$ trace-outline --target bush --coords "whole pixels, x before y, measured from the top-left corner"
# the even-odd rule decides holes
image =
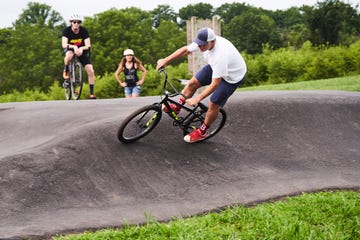
[[[273,51],[266,47],[261,55],[250,55],[244,54],[245,61],[247,62],[248,71],[245,77],[243,87],[272,83],[283,83],[330,78],[354,75],[360,74],[360,40],[348,47],[340,46],[336,47],[322,46],[319,48],[313,47],[310,42],[305,42],[300,49],[295,49],[291,47],[278,49]],[[54,82],[48,93],[41,92],[39,88],[33,91],[27,90],[22,93],[17,91],[4,95],[0,96],[0,102],[30,101],[53,100],[64,100],[65,98],[63,89],[60,82]],[[124,89],[119,86],[113,73],[106,73],[102,78],[96,77],[95,82],[95,93],[99,99],[124,97]],[[162,94],[162,78],[153,66],[146,64],[147,75],[142,88],[141,96],[149,96]],[[188,79],[191,77],[188,72],[188,64],[185,62],[175,66],[168,65],[167,70],[169,79]],[[89,92],[86,74],[81,99],[87,99]],[[183,86],[177,81],[172,81],[180,91]]]
[[[245,55],[248,68],[248,72],[245,78],[246,86],[257,85],[264,83],[271,83],[271,84],[292,82],[308,80],[324,79],[350,75],[360,74],[360,40],[349,47],[340,46],[336,47],[322,46],[319,48],[312,47],[310,42],[304,43],[302,47],[298,50],[290,47],[278,49],[272,52],[268,49],[264,49],[263,54],[257,55],[253,57]]]

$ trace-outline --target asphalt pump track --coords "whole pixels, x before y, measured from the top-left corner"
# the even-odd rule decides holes
[[[164,115],[157,128],[146,137],[133,144],[121,144],[116,137],[117,129],[124,118],[139,107],[158,101],[160,97],[144,97],[133,99],[121,99],[8,103],[0,104],[0,239],[33,238],[45,238],[54,235],[87,230],[121,226],[125,224],[142,224],[152,217],[159,221],[167,221],[177,217],[187,217],[238,204],[252,204],[291,195],[328,189],[360,189],[360,93],[336,91],[260,91],[254,92],[235,93],[224,107],[229,116],[225,127],[219,134],[203,143],[190,144],[183,142],[181,130],[172,126],[171,119]]]

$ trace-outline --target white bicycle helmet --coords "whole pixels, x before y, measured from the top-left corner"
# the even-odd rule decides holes
[[[75,13],[71,15],[69,20],[72,21],[76,21],[74,20],[81,21],[82,23],[83,19],[82,16],[80,14],[76,13]]]
[[[129,55],[134,55],[134,51],[131,49],[126,49],[123,53],[124,56]]]

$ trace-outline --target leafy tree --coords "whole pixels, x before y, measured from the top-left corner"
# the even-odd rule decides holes
[[[214,13],[219,16],[223,20],[224,24],[228,24],[233,18],[242,14],[243,14],[251,9],[253,9],[255,8],[250,6],[243,3],[237,3],[233,2],[235,3],[226,3],[217,8]]]
[[[359,45],[350,45],[360,39],[360,17],[356,8],[337,0],[326,0],[314,6],[305,6],[285,10],[271,11],[257,8],[241,3],[224,4],[215,10],[210,4],[201,3],[181,8],[178,16],[169,5],[160,5],[152,11],[144,11],[138,8],[112,9],[84,19],[83,25],[89,30],[92,44],[92,58],[97,78],[100,96],[106,97],[120,93],[113,75],[125,48],[132,48],[149,71],[143,93],[148,95],[158,91],[158,74],[154,68],[157,60],[169,54],[186,43],[186,32],[181,28],[183,23],[179,23],[178,18],[186,20],[193,16],[209,20],[216,14],[220,16],[223,22],[223,35],[234,43],[247,56],[249,69],[247,82],[257,84],[267,79],[275,82],[299,79],[307,79],[311,76],[330,76],[334,74],[357,73],[359,68]],[[62,81],[61,72],[63,65],[63,57],[61,53],[61,31],[66,25],[61,16],[47,5],[31,2],[11,28],[0,29],[0,84],[1,94],[16,91],[20,93],[32,91],[54,92],[63,95],[58,83]],[[317,57],[312,68],[307,68],[307,75],[299,76],[304,70],[303,64],[307,67],[316,54],[310,55],[307,51],[302,61],[291,61],[292,54],[285,51],[277,51],[276,55],[270,56],[269,52],[283,47],[291,49],[291,45],[301,50],[309,38],[312,45],[323,48],[313,48],[324,50],[327,43],[351,46],[354,53],[347,53],[344,60],[331,61],[337,55],[346,54],[338,50]],[[186,57],[173,62],[172,76],[187,77]],[[153,27],[154,15],[159,20],[158,25]],[[261,59],[255,57],[264,50]],[[325,69],[329,67],[337,71],[331,72]],[[270,73],[271,69],[276,69],[279,73]],[[250,61],[254,57],[257,61]],[[114,89],[111,85],[114,80]],[[296,52],[296,56],[302,53]]]
[[[153,27],[158,28],[161,20],[165,20],[170,21],[177,22],[177,19],[178,15],[173,9],[170,5],[166,4],[164,5],[159,5],[153,10],[151,12],[153,16]]]
[[[91,36],[92,46],[92,58],[94,63],[94,67],[97,74],[103,75],[107,72],[112,73],[115,71],[125,49],[130,48],[134,50],[135,54],[145,65],[150,64],[155,65],[157,60],[176,48],[186,43],[186,33],[179,29],[176,23],[171,20],[162,20],[158,28],[152,28],[152,14],[136,8],[130,8],[123,10],[112,9],[96,15],[94,19],[90,19],[84,22],[84,26],[86,26]]]
[[[212,5],[207,3],[198,3],[196,4],[191,4],[184,7],[179,10],[179,17],[183,20],[188,20],[192,17],[194,16],[201,19],[211,19],[213,16],[214,9]]]
[[[295,46],[299,49],[303,43],[310,39],[310,32],[308,28],[307,21],[307,15],[301,8],[293,7],[286,10],[267,11],[267,15],[271,17],[275,22],[277,26],[281,36],[281,44],[278,45],[285,47],[289,45],[291,46]],[[302,6],[305,7],[307,6]]]
[[[286,10],[277,10],[273,12],[268,10],[267,15],[268,15],[272,18],[273,18],[275,22],[278,27],[287,29],[290,28],[295,25],[307,23],[304,15],[300,8],[294,7],[292,7]]]
[[[282,33],[284,38],[283,41],[283,46],[293,46],[297,48],[300,48],[306,41],[310,40],[310,31],[305,24],[296,24],[292,26],[286,31]]]
[[[2,53],[0,62],[3,62],[6,58],[6,64],[1,64],[0,69],[0,75],[2,80],[0,83],[0,87],[2,91],[8,92],[14,89],[21,91],[28,89],[34,89],[38,87],[43,91],[47,91],[48,89],[60,74],[62,65],[61,48],[59,48],[59,44],[58,33],[52,29],[39,26],[38,25],[32,26],[27,25],[17,28],[17,30],[11,31],[11,35],[7,44],[0,47]],[[39,40],[39,36],[47,36],[45,37],[41,37],[41,41]],[[2,49],[6,46],[6,50]]]
[[[169,21],[162,21],[154,36],[154,37],[150,43],[150,48],[153,49],[154,54],[156,57],[153,62],[154,66],[157,60],[161,58],[165,57],[170,54],[178,48],[182,46],[187,44],[186,41],[186,32],[178,28],[177,24],[173,22]],[[186,58],[182,59],[176,60],[171,64],[176,65],[179,63],[183,62]]]
[[[61,16],[52,10],[49,6],[43,4],[29,3],[28,7],[16,22],[15,29],[8,29],[0,31],[0,50],[2,53],[0,57],[0,88],[2,92],[10,92],[15,89],[21,91],[38,88],[42,91],[47,91],[54,81],[56,81],[60,74],[62,65],[62,60],[60,43],[59,24],[56,28],[54,23],[61,23],[55,19],[48,16]],[[53,14],[47,15],[51,12]]]
[[[316,44],[327,44],[336,45],[340,44],[340,38],[341,34],[346,34],[350,35],[354,33],[354,29],[356,33],[359,37],[359,16],[356,10],[349,4],[343,2],[339,0],[326,0],[322,2],[318,2],[314,9],[313,14],[309,20],[309,24],[312,35],[312,42]]]
[[[112,9],[96,15],[94,18],[84,22],[84,25],[89,31],[92,43],[92,58],[96,74],[103,75],[107,72],[113,72],[115,71],[125,49],[130,48],[134,50],[137,57],[145,63],[149,61],[153,61],[152,54],[149,50],[149,42],[151,42],[154,34],[153,30],[151,26],[152,22],[150,13],[141,10],[137,8],[126,8],[128,9],[120,10]]]
[[[224,36],[228,38],[237,48],[250,54],[254,54],[261,53],[264,45],[267,43],[274,47],[278,47],[279,38],[276,25],[273,19],[266,15],[260,15],[255,12],[250,11],[238,16],[233,18],[227,26],[225,26],[224,32]]]
[[[16,29],[17,28],[18,28],[25,25],[38,25],[44,27],[53,28],[57,27],[59,29],[65,27],[65,23],[64,20],[59,13],[51,9],[51,7],[45,4],[42,4],[34,2],[29,2],[28,4],[28,8],[24,10],[24,11],[16,21],[14,25]]]

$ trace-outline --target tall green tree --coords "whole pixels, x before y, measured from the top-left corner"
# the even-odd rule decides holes
[[[59,28],[63,22],[58,12],[52,11],[50,6],[43,4],[29,3],[28,6],[20,16],[14,25],[16,29],[9,29],[1,30],[0,35],[0,52],[2,53],[0,57],[0,85],[1,93],[10,92],[13,90],[23,91],[27,89],[33,89],[37,88],[43,91],[47,91],[52,84],[60,77],[61,70],[63,63],[61,53]]]
[[[212,5],[207,3],[198,3],[196,4],[191,4],[184,7],[179,10],[179,17],[183,20],[188,20],[192,17],[194,16],[201,19],[210,19],[213,17],[214,9]]]
[[[25,25],[32,25],[30,26],[38,25],[43,27],[52,28],[57,28],[59,29],[65,27],[65,22],[61,15],[57,12],[51,9],[49,5],[37,3],[38,2],[29,2],[26,9],[24,11],[19,17],[14,24],[15,28],[18,28]]]
[[[245,51],[250,54],[254,54],[261,53],[264,45],[267,44],[274,47],[278,47],[279,41],[280,38],[278,34],[276,25],[274,20],[268,16],[263,14],[261,15],[253,11],[249,11],[239,16],[233,18],[228,25],[225,26],[224,31],[224,36],[230,40],[241,51]]]
[[[150,43],[150,48],[153,49],[154,55],[156,57],[152,63],[155,65],[157,60],[165,57],[180,47],[186,45],[186,32],[178,28],[177,24],[171,21],[162,21],[159,27],[155,33],[154,38]],[[187,59],[185,58],[173,62],[173,66]]]
[[[158,28],[160,24],[160,21],[163,20],[172,21],[176,23],[178,15],[170,5],[166,4],[162,5],[159,5],[153,10],[151,12],[153,16],[153,27]]]
[[[239,16],[242,14],[243,14],[251,9],[254,9],[254,7],[252,7],[244,3],[239,3],[233,2],[235,3],[226,3],[222,5],[215,10],[214,14],[220,16],[221,19],[223,20],[224,24],[228,24],[234,17]]]
[[[152,27],[151,13],[135,8],[122,9],[122,10],[113,9],[97,14],[93,19],[86,19],[83,25],[88,29],[91,38],[92,46],[92,58],[94,65],[95,71],[97,75],[103,75],[107,72],[111,73],[115,71],[125,49],[130,48],[135,51],[135,55],[141,59],[145,63],[153,61],[152,54],[150,51],[149,44],[153,39],[154,31]]]
[[[59,79],[63,63],[59,43],[58,32],[52,29],[36,25],[34,26],[26,25],[11,31],[7,44],[0,46],[0,50],[2,53],[0,59],[0,79],[1,77],[0,88],[3,94],[5,92],[10,92],[15,89],[19,91],[23,91],[27,89],[31,90],[37,88],[46,92],[53,83]]]
[[[322,2],[318,2],[309,21],[309,24],[312,35],[312,42],[316,44],[324,44],[337,45],[341,43],[341,35],[351,35],[355,33],[359,36],[359,15],[356,10],[349,4],[343,2],[339,0],[326,0]]]
[[[299,48],[307,41],[310,40],[310,31],[307,24],[307,16],[306,12],[304,12],[302,8],[292,7],[285,10],[267,11],[267,15],[274,19],[276,25],[278,29],[281,36],[281,42],[280,46],[286,47],[290,45]]]

